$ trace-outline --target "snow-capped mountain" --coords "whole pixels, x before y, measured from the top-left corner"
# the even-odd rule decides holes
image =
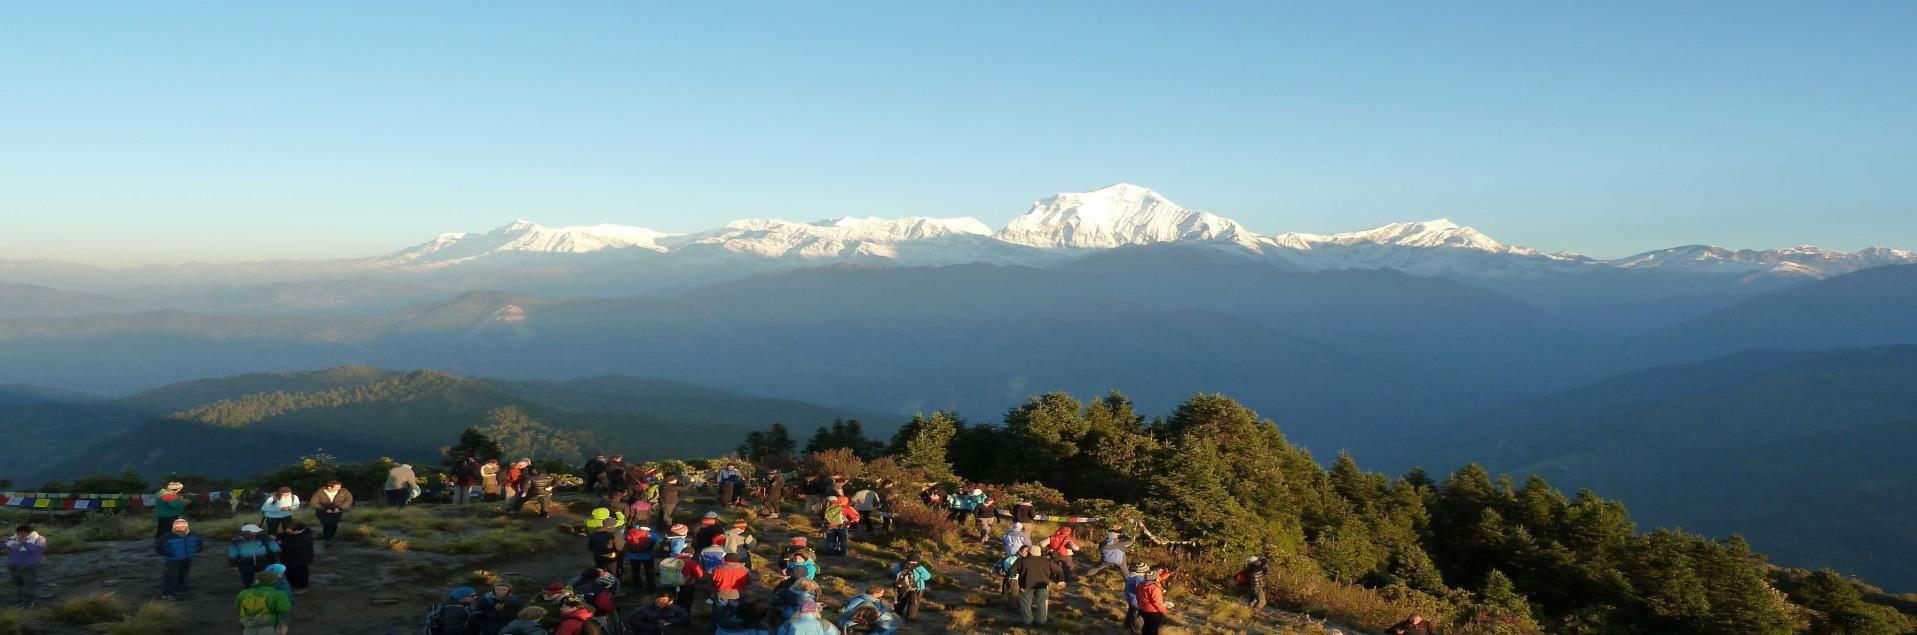
[[[1787,277],[1822,278],[1878,266],[1917,262],[1917,252],[1877,247],[1851,252],[1828,250],[1808,245],[1781,249],[1761,250],[1733,250],[1707,245],[1688,245],[1648,252],[1607,262],[1610,266],[1634,270],[1653,270],[1680,273],[1739,273],[1762,274]]]
[[[657,242],[671,234],[638,227],[618,225],[598,225],[548,228],[523,219],[484,233],[445,233],[430,241],[375,260],[374,266],[387,268],[434,269],[470,263],[492,256],[535,254],[583,254],[632,249],[660,252],[667,250]]]
[[[1211,213],[1187,210],[1149,189],[1125,182],[1090,192],[1061,194],[1035,202],[1029,211],[1010,222],[996,237],[1003,241],[1032,247],[1098,249],[1130,245],[1188,241],[1223,241],[1255,248],[1257,236],[1238,222]]]
[[[696,259],[677,261],[692,269],[718,260],[746,265],[740,272],[843,262],[864,262],[927,265],[981,263],[1041,266],[1100,250],[1130,246],[1175,244],[1204,245],[1305,270],[1394,269],[1418,275],[1484,279],[1525,278],[1606,271],[1672,275],[1733,274],[1752,279],[1822,278],[1880,265],[1917,262],[1917,252],[1876,247],[1852,253],[1807,247],[1756,251],[1693,245],[1649,252],[1608,262],[1566,252],[1548,253],[1499,241],[1475,229],[1444,219],[1391,224],[1355,232],[1328,234],[1288,232],[1262,236],[1228,217],[1184,208],[1149,188],[1122,183],[1087,192],[1063,193],[1034,202],[1028,210],[997,231],[975,218],[845,217],[809,222],[762,219],[737,220],[707,231],[673,235],[637,227],[610,225],[548,228],[523,220],[483,233],[449,233],[423,244],[369,261],[376,270],[431,271],[484,262],[507,265],[538,255],[542,264],[565,263],[569,257],[594,262],[625,256],[656,255]]]

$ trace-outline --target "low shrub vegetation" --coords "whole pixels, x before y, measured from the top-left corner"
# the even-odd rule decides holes
[[[83,626],[120,620],[128,614],[128,604],[116,594],[109,591],[103,591],[83,595],[69,599],[52,609],[52,616],[58,621],[69,624]]]
[[[104,631],[107,635],[183,635],[185,631],[185,617],[182,608],[171,604],[160,602],[147,602],[131,615],[119,621],[107,624]]]

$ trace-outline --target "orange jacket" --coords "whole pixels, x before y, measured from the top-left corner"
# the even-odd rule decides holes
[[[1165,614],[1166,612],[1162,587],[1157,581],[1147,581],[1139,584],[1136,589],[1136,594],[1138,602],[1138,611],[1146,613]]]
[[[711,573],[711,581],[717,591],[734,591],[743,592],[751,583],[752,571],[742,563],[728,563],[715,569]]]

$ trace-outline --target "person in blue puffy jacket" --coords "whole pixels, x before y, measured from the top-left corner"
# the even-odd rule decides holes
[[[189,522],[184,518],[174,520],[171,524],[171,531],[155,539],[155,552],[163,557],[162,599],[173,600],[186,597],[191,593],[188,582],[192,563],[201,551],[202,543],[200,537],[191,533]]]

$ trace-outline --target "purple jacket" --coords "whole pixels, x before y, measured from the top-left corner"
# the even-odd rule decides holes
[[[6,566],[10,568],[22,568],[40,565],[44,561],[45,543],[44,539],[36,532],[29,535],[26,541],[21,541],[17,534],[8,536],[6,544],[7,548]]]

